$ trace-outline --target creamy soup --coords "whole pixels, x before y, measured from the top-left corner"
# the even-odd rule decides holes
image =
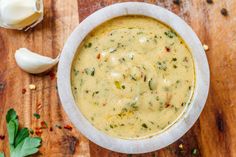
[[[107,134],[118,138],[131,139],[144,138],[152,136],[161,132],[173,124],[182,115],[186,108],[190,103],[194,90],[195,78],[194,65],[191,53],[185,43],[174,30],[154,19],[141,16],[123,16],[111,20],[94,29],[84,40],[80,46],[73,62],[71,75],[72,87],[74,98],[80,110],[93,126]]]

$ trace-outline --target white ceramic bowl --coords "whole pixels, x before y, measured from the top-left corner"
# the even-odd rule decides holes
[[[207,98],[209,86],[209,68],[206,56],[201,43],[198,38],[189,25],[185,23],[182,19],[173,13],[163,8],[151,4],[135,2],[128,2],[124,3],[119,3],[104,8],[92,14],[79,24],[70,36],[63,49],[60,60],[58,70],[58,89],[60,98],[64,109],[72,122],[79,131],[91,141],[105,148],[118,152],[134,154],[149,152],[163,148],[179,139],[182,136],[189,130],[198,118],[205,104]],[[184,40],[191,50],[195,63],[196,81],[196,85],[192,101],[186,111],[179,120],[164,132],[150,138],[134,140],[126,140],[112,137],[98,130],[83,116],[75,102],[72,94],[71,85],[71,67],[74,56],[80,44],[90,31],[99,25],[115,17],[122,16],[124,15],[143,15],[154,18],[166,24],[175,30]]]

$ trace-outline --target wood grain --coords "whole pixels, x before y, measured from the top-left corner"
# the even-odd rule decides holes
[[[60,0],[44,0],[45,6],[45,16],[43,22],[33,29],[27,32],[22,32],[3,29],[0,29],[0,57],[1,59],[0,68],[0,135],[7,135],[5,120],[5,115],[8,109],[14,107],[19,115],[20,125],[32,128],[39,127],[42,120],[46,121],[50,127],[53,127],[53,131],[46,129],[42,132],[43,144],[39,153],[34,156],[67,157],[73,156],[80,157],[124,157],[131,156],[113,152],[100,147],[90,142],[77,131],[73,127],[72,131],[56,128],[55,123],[63,126],[68,124],[72,125],[64,112],[58,99],[56,87],[56,79],[51,79],[49,75],[38,76],[30,75],[20,70],[16,65],[14,58],[14,54],[15,50],[21,47],[26,47],[41,54],[54,57],[60,52],[66,39],[78,23],[93,12],[101,8],[116,2],[123,2],[123,0],[68,0],[64,1]],[[173,0],[145,0],[145,2],[159,5],[172,11],[181,17],[192,27],[199,37],[202,42],[208,44],[210,49],[207,54],[211,72],[211,84],[209,96],[204,110],[196,124],[179,140],[166,148],[155,152],[139,155],[132,155],[133,157],[187,157],[193,156],[191,152],[195,147],[198,151],[195,156],[212,157],[236,157],[236,60],[236,0],[214,0],[214,4],[209,4],[204,0],[182,0],[180,5],[173,4]],[[7,157],[9,155],[9,151],[7,146],[8,142],[6,136],[5,140],[0,140],[0,151],[4,151]],[[229,12],[229,16],[225,17],[221,15],[220,10],[225,7]],[[38,86],[36,90],[30,91],[27,86],[32,83]],[[36,120],[32,113],[38,112],[41,116],[40,120]],[[26,88],[26,93],[22,94],[22,88]],[[179,148],[179,144],[183,144],[183,150]]]

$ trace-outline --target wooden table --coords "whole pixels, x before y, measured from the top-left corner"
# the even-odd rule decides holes
[[[9,108],[15,108],[19,116],[21,126],[33,128],[40,126],[41,121],[46,121],[50,129],[45,129],[42,134],[43,144],[39,153],[34,156],[67,157],[73,156],[80,157],[125,157],[130,155],[121,154],[109,151],[96,145],[89,141],[84,137],[74,128],[70,131],[63,128],[59,129],[55,125],[65,126],[66,124],[72,125],[62,108],[58,98],[56,87],[56,78],[53,78],[53,73],[40,76],[30,75],[20,70],[17,66],[14,59],[14,54],[15,50],[21,47],[26,47],[41,54],[54,57],[61,51],[64,43],[71,32],[83,19],[96,10],[110,4],[118,2],[114,0],[44,0],[45,4],[45,17],[43,22],[33,29],[27,32],[13,31],[12,30],[0,29],[0,124],[0,135],[7,135],[5,120],[5,115]],[[184,0],[178,5],[174,4],[172,0],[145,0],[145,2],[156,4],[172,11],[184,19],[192,27],[199,37],[202,42],[208,45],[210,49],[206,52],[210,66],[211,74],[211,87],[206,105],[199,119],[193,127],[178,141],[164,149],[150,153],[141,155],[131,155],[140,157],[169,157],[182,156],[184,157],[193,156],[192,151],[194,149],[198,150],[196,156],[215,157],[231,157],[236,156],[236,0],[213,0],[214,4],[209,4],[204,0]],[[4,151],[6,155],[9,154],[7,137],[0,141],[0,151]],[[228,10],[228,16],[223,16],[221,12],[222,7]],[[36,84],[36,90],[29,90],[29,84]],[[41,117],[38,121],[33,115],[37,111]],[[22,93],[22,89],[26,89],[26,93]],[[183,149],[179,148],[182,143]]]

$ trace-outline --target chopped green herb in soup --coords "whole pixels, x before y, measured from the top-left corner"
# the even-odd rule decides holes
[[[112,136],[127,139],[133,139],[150,137],[161,132],[173,124],[183,113],[190,102],[193,94],[195,81],[194,65],[192,57],[190,52],[183,40],[179,37],[177,33],[169,27],[151,18],[140,16],[123,16],[111,20],[98,27],[89,34],[84,40],[79,48],[73,63],[71,73],[72,85],[72,89],[75,100],[84,116],[98,129]]]

